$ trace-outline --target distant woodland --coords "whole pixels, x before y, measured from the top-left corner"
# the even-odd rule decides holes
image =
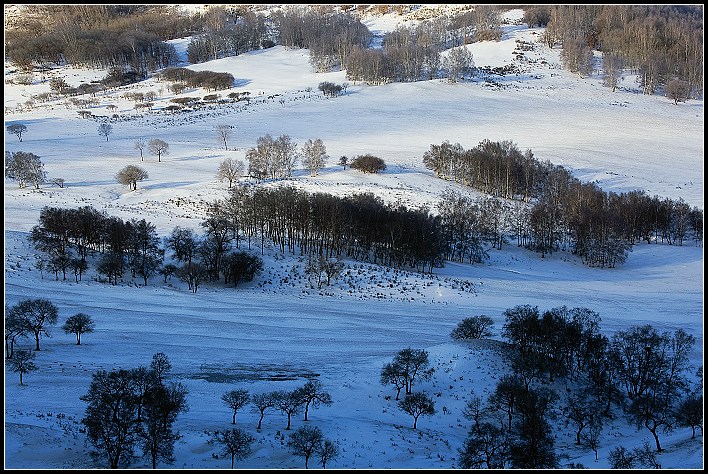
[[[503,22],[502,6],[477,5],[448,14],[425,18],[415,27],[401,27],[385,35],[380,47],[372,47],[373,35],[360,20],[362,13],[392,11],[415,14],[411,5],[361,5],[338,9],[331,5],[286,5],[268,14],[258,5],[215,5],[204,12],[185,13],[170,5],[24,5],[21,16],[5,20],[5,55],[18,69],[29,70],[65,64],[120,69],[137,81],[160,69],[178,65],[174,48],[165,41],[189,36],[188,58],[191,63],[197,63],[279,45],[310,50],[313,69],[317,71],[346,70],[348,79],[372,84],[425,80],[447,76],[452,81],[474,75],[474,59],[459,48],[443,56],[440,52],[478,41],[500,39]],[[541,40],[551,47],[562,48],[563,67],[583,75],[600,70],[606,86],[615,89],[624,73],[639,77],[638,86],[648,95],[679,81],[687,99],[701,97],[703,85],[703,5],[538,5],[526,6],[523,21],[533,27],[545,27]],[[602,53],[601,65],[594,61],[593,51]]]

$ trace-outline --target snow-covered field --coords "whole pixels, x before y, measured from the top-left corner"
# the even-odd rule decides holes
[[[231,412],[219,397],[228,390],[243,388],[252,394],[299,387],[315,374],[334,402],[310,411],[308,423],[339,444],[340,454],[327,468],[453,468],[471,423],[461,413],[472,393],[485,397],[507,370],[498,351],[504,311],[517,305],[586,307],[600,314],[602,331],[608,335],[636,324],[651,324],[662,332],[683,328],[698,339],[690,360],[696,368],[703,363],[703,249],[690,242],[680,246],[638,244],[625,264],[613,269],[588,268],[569,253],[541,256],[510,244],[480,265],[452,264],[425,275],[348,261],[344,277],[323,290],[310,289],[297,257],[269,251],[262,276],[235,289],[216,283],[203,285],[195,295],[176,279],[165,285],[159,275],[145,287],[127,283],[111,286],[86,277],[80,282],[58,281],[34,268],[35,252],[26,239],[43,206],[70,207],[90,205],[120,218],[145,218],[164,237],[177,225],[199,231],[204,215],[202,204],[227,197],[228,185],[215,179],[218,165],[226,156],[242,160],[259,137],[289,135],[299,146],[309,139],[322,139],[331,159],[316,179],[300,168],[288,184],[341,195],[371,190],[388,201],[432,206],[451,184],[435,178],[422,164],[423,153],[446,140],[470,149],[483,140],[513,140],[521,150],[531,149],[537,158],[567,167],[581,181],[596,181],[604,191],[622,192],[636,189],[703,208],[703,101],[690,100],[677,106],[663,96],[643,96],[629,76],[615,93],[602,86],[600,77],[580,78],[560,68],[559,52],[536,42],[541,30],[511,24],[500,41],[469,44],[476,66],[517,64],[521,74],[455,84],[439,81],[371,86],[350,83],[344,96],[325,99],[318,90],[319,82],[347,83],[344,72],[313,74],[306,50],[273,48],[191,66],[195,69],[232,73],[236,79],[235,92],[251,92],[250,105],[230,104],[179,115],[160,112],[173,96],[165,84],[152,79],[103,96],[91,113],[108,116],[107,105],[115,105],[120,116],[108,141],[97,133],[98,122],[83,118],[59,101],[21,108],[31,96],[49,91],[48,80],[38,74],[33,85],[7,84],[14,74],[5,69],[5,124],[22,123],[28,127],[22,142],[6,132],[5,151],[26,151],[40,156],[50,178],[64,178],[66,187],[18,188],[16,181],[5,179],[5,303],[12,305],[25,298],[48,298],[58,306],[60,322],[45,339],[35,361],[40,369],[25,375],[22,387],[17,374],[5,369],[5,469],[54,469],[106,467],[90,460],[81,421],[86,405],[78,398],[87,392],[94,370],[146,366],[154,353],[165,352],[173,366],[171,378],[187,387],[189,411],[179,416],[174,428],[182,435],[174,450],[174,469],[229,469],[231,460],[218,458],[206,432],[231,427]],[[437,414],[420,418],[414,431],[412,417],[396,407],[394,388],[379,384],[380,369],[402,348],[427,349],[435,374],[416,387],[434,395]],[[236,425],[256,437],[252,455],[236,465],[240,468],[304,468],[304,460],[287,452],[287,415],[269,411],[256,432],[259,415],[248,407],[238,413]],[[574,445],[574,430],[558,418],[555,445],[564,465],[575,462],[591,468],[609,468],[608,452],[619,445],[631,449],[653,439],[646,429],[639,430],[620,418],[605,426],[598,454]],[[660,435],[665,451],[658,456],[663,468],[703,468],[703,437],[692,439],[690,428]],[[482,313],[495,319],[495,342],[455,343],[448,334],[463,318]],[[366,175],[337,165],[337,158],[368,153],[384,158],[388,168],[380,175]],[[81,345],[58,328],[65,319],[79,311],[91,315],[97,330],[82,337]],[[116,172],[129,163],[143,167],[150,176],[134,192],[114,181]],[[169,154],[160,161],[147,153],[143,162],[133,144],[137,138],[159,138],[169,143]],[[123,92],[158,92],[153,112],[137,113]],[[104,71],[61,70],[70,86],[106,76]],[[236,127],[226,152],[213,129],[222,123]],[[395,28],[396,19],[389,16],[365,22],[373,32]],[[535,44],[520,63],[513,53],[518,39]],[[201,97],[208,93],[195,89],[181,95]],[[302,415],[294,416],[291,428],[303,426]],[[149,467],[148,460],[138,460],[131,467]]]

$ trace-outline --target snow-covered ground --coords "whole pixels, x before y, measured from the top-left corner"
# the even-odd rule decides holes
[[[58,281],[34,268],[35,251],[26,239],[43,206],[70,207],[90,205],[117,217],[147,219],[164,237],[177,225],[200,231],[204,203],[227,197],[228,185],[215,179],[218,165],[226,157],[242,159],[260,136],[288,134],[299,146],[309,139],[322,139],[331,158],[327,167],[314,179],[302,168],[287,182],[305,189],[341,194],[370,190],[388,201],[434,207],[441,193],[454,185],[435,178],[422,164],[423,152],[446,140],[470,149],[483,140],[513,140],[521,150],[531,149],[536,157],[569,168],[581,181],[595,181],[605,191],[623,192],[636,189],[703,208],[703,102],[693,100],[675,105],[664,97],[642,95],[629,76],[615,94],[601,85],[600,77],[580,78],[560,68],[559,52],[536,42],[541,30],[508,25],[502,41],[468,44],[477,66],[517,65],[520,74],[455,84],[439,81],[371,86],[350,83],[344,96],[325,99],[317,89],[319,82],[347,83],[344,71],[316,75],[309,66],[308,51],[277,47],[189,67],[234,74],[236,92],[251,92],[250,104],[223,105],[182,115],[159,112],[174,97],[165,84],[152,79],[103,96],[92,114],[110,116],[106,105],[115,105],[120,116],[108,141],[97,133],[98,122],[83,118],[59,101],[22,108],[31,96],[49,91],[47,78],[37,74],[33,85],[7,84],[14,75],[5,69],[5,124],[22,123],[28,127],[22,142],[6,132],[5,151],[27,151],[40,156],[50,178],[65,178],[65,188],[19,189],[15,181],[5,179],[5,303],[12,305],[25,298],[48,298],[58,306],[60,323],[44,338],[35,362],[40,369],[25,375],[22,387],[17,374],[5,369],[5,469],[103,468],[88,456],[81,421],[86,405],[78,398],[87,392],[94,370],[146,366],[154,353],[164,352],[173,364],[172,379],[187,387],[189,411],[179,416],[175,426],[182,436],[175,446],[175,468],[205,469],[230,468],[229,459],[219,459],[205,432],[232,427],[230,410],[219,398],[228,390],[242,388],[254,393],[298,387],[315,374],[334,403],[310,411],[308,422],[340,445],[340,455],[327,468],[453,468],[471,423],[461,413],[472,393],[485,397],[507,369],[494,342],[455,343],[448,334],[465,317],[484,314],[495,319],[494,340],[500,342],[504,311],[517,305],[586,307],[601,315],[601,330],[608,335],[636,324],[651,324],[661,331],[684,329],[698,339],[690,360],[697,367],[703,364],[703,249],[690,242],[682,246],[638,244],[625,264],[614,269],[587,268],[569,254],[540,255],[509,245],[482,265],[449,264],[428,276],[349,261],[343,278],[320,291],[309,288],[297,257],[268,251],[262,276],[234,290],[217,283],[203,285],[195,295],[176,279],[166,286],[158,276],[148,286],[103,284],[86,277],[79,283]],[[379,384],[380,369],[402,348],[427,349],[435,374],[416,388],[435,395],[436,415],[420,418],[414,431],[412,417],[396,407],[394,388]],[[258,414],[248,407],[238,413],[236,425],[256,437],[252,455],[236,465],[240,468],[303,468],[304,460],[287,452],[286,415],[269,411],[257,432]],[[597,463],[593,451],[574,445],[574,431],[558,418],[555,444],[564,464],[572,462],[593,468],[609,468],[608,453],[616,446],[639,447],[652,436],[619,418],[604,428]],[[703,437],[691,438],[690,428],[660,435],[665,451],[658,456],[663,468],[701,469],[703,465]],[[378,155],[388,164],[383,174],[367,175],[337,165],[339,156]],[[80,346],[58,326],[77,311],[91,315],[97,330],[84,336]],[[115,173],[128,163],[144,167],[150,176],[133,192],[115,181]],[[137,138],[159,138],[169,143],[169,154],[160,161],[147,153],[143,162],[133,144]],[[137,112],[124,92],[158,92],[153,112]],[[60,72],[72,86],[105,76],[105,71],[67,69]],[[219,123],[236,127],[226,152],[213,130]],[[398,19],[387,16],[365,22],[373,32],[395,28]],[[517,40],[534,43],[521,62],[514,57]],[[203,97],[208,92],[192,90],[181,95]],[[302,415],[294,416],[293,430],[303,425]],[[138,460],[131,467],[149,467],[147,460]]]

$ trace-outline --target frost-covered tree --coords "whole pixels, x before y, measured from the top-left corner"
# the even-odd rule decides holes
[[[314,139],[316,140],[309,139],[304,144],[301,149],[303,164],[309,169],[311,178],[317,176],[320,169],[324,168],[328,158],[326,148],[321,139]]]
[[[5,176],[9,178],[17,181],[20,188],[24,188],[30,183],[34,185],[36,189],[39,189],[40,185],[46,181],[47,175],[40,157],[32,153],[20,151],[14,152],[5,151]]]

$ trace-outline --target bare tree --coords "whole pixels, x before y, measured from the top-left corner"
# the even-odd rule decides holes
[[[106,141],[110,140],[109,139],[109,135],[113,132],[113,127],[111,124],[105,123],[101,123],[98,127],[98,131],[99,135],[104,136],[106,137]]]
[[[228,157],[221,162],[217,173],[217,177],[221,181],[228,180],[229,184],[229,188],[231,188],[233,182],[244,175],[245,165],[243,161]]]
[[[19,374],[20,385],[23,385],[23,374],[39,369],[33,362],[36,356],[34,352],[27,350],[18,350],[15,354],[13,358],[7,361],[8,367],[14,372],[20,373]]]
[[[218,139],[224,144],[225,150],[228,150],[227,141],[231,137],[234,126],[225,124],[221,124],[214,127],[217,134]]]
[[[148,151],[152,154],[158,156],[158,162],[162,161],[161,160],[161,156],[169,154],[169,144],[161,139],[151,139],[148,143]]]
[[[325,439],[317,448],[316,452],[322,465],[322,469],[326,469],[326,463],[336,458],[339,454],[339,450],[337,444],[329,439]]]
[[[242,430],[237,428],[233,428],[225,431],[215,431],[212,435],[210,442],[221,445],[222,449],[222,455],[231,457],[231,468],[234,469],[234,460],[243,460],[251,454],[251,446],[255,439],[254,437]]]
[[[490,329],[494,323],[491,317],[485,315],[481,315],[463,319],[453,330],[451,333],[451,337],[456,340],[479,339],[485,337],[489,337],[493,334]]]
[[[288,419],[286,430],[290,430],[291,422],[291,416],[299,411],[299,410],[302,405],[302,400],[300,399],[295,391],[289,391],[280,390],[272,393],[274,406],[287,415]]]
[[[47,174],[44,170],[44,166],[39,156],[31,153],[21,151],[13,152],[6,151],[5,156],[5,176],[17,181],[20,188],[24,188],[29,183],[34,184],[35,188],[39,189],[41,183],[45,182],[47,178]]]
[[[666,93],[666,97],[674,102],[675,105],[688,99],[690,88],[688,82],[683,80],[678,79],[674,79],[667,82],[665,87]]]
[[[404,411],[414,417],[414,423],[413,428],[417,430],[417,421],[420,415],[435,415],[434,402],[425,392],[419,392],[417,393],[407,394],[403,400],[399,401],[399,407]]]
[[[308,415],[310,404],[315,409],[319,404],[332,405],[332,399],[330,394],[323,390],[321,383],[317,380],[310,380],[302,387],[295,390],[296,396],[301,400],[305,407],[304,416],[304,421],[308,421]]]
[[[316,452],[323,441],[323,436],[321,430],[316,427],[304,426],[299,428],[294,432],[290,436],[287,444],[292,454],[304,457],[305,459],[305,469],[309,468],[308,467],[309,458]]]
[[[120,184],[128,185],[132,191],[137,189],[137,182],[149,178],[148,173],[143,169],[139,167],[132,165],[128,165],[117,173],[115,177]]]
[[[46,299],[39,298],[37,299],[28,299],[21,301],[13,307],[13,311],[15,311],[18,318],[20,318],[22,326],[29,332],[33,333],[35,338],[35,351],[40,351],[40,337],[43,333],[46,337],[50,337],[47,326],[51,324],[56,324],[58,316],[58,309],[52,302]]]
[[[310,139],[302,146],[301,151],[303,163],[309,169],[311,177],[317,176],[320,169],[324,168],[328,157],[326,152],[326,148],[321,139],[315,139],[314,141]]]
[[[27,333],[27,329],[22,320],[18,315],[14,307],[6,305],[5,310],[5,337],[6,359],[12,359],[14,354],[14,348],[15,342],[18,337],[24,337]]]
[[[223,394],[221,398],[225,403],[232,411],[232,424],[235,424],[236,417],[237,411],[246,405],[250,400],[250,396],[247,390],[243,389],[229,391]]]
[[[22,136],[23,134],[27,129],[26,125],[17,123],[19,124],[12,124],[7,126],[7,132],[13,134],[15,134],[18,138],[21,143],[22,141]]]
[[[94,321],[87,315],[83,313],[77,313],[67,319],[62,328],[66,334],[75,334],[77,338],[77,345],[81,345],[81,334],[93,332],[94,328]]]
[[[139,138],[134,141],[134,148],[140,151],[141,161],[145,161],[144,160],[143,152],[148,143],[143,138]]]
[[[257,430],[261,430],[262,423],[266,410],[269,408],[275,407],[274,398],[274,392],[267,392],[269,393],[256,394],[251,398],[251,402],[252,402],[256,409],[260,414]]]
[[[623,61],[619,56],[609,53],[604,53],[602,58],[603,78],[603,85],[611,88],[612,92],[615,92],[618,85],[622,78],[622,73]]]

